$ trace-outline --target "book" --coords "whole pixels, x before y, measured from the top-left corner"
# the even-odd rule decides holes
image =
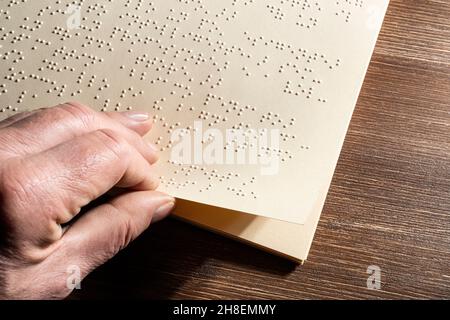
[[[139,0],[105,1],[89,4],[79,1],[61,1],[17,2],[1,4],[0,15],[4,22],[0,28],[0,119],[25,110],[75,100],[102,111],[144,110],[151,113],[155,122],[153,130],[146,138],[160,147],[161,159],[155,167],[161,182],[160,189],[178,198],[175,217],[299,262],[306,260],[346,134],[388,5],[388,0],[307,1],[206,0],[190,1],[163,0],[143,1]]]

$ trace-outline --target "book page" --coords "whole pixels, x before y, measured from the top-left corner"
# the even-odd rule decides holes
[[[102,111],[144,110],[151,113],[156,124],[148,138],[160,148],[161,159],[156,168],[161,181],[161,189],[178,198],[254,215],[300,224],[306,223],[310,215],[322,208],[388,2],[384,0],[311,1],[257,0],[177,0],[62,1],[2,1],[0,9],[0,119],[27,110],[75,100]]]

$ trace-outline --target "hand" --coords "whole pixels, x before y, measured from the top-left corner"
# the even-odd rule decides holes
[[[125,247],[148,227],[152,221],[157,221],[167,216],[174,206],[174,198],[155,191],[159,183],[151,166],[157,161],[156,148],[143,140],[142,136],[151,129],[152,122],[148,115],[143,113],[99,113],[77,103],[69,103],[50,108],[16,115],[0,123],[0,298],[15,299],[54,299],[67,297],[72,289],[67,280],[73,267],[79,268],[82,278],[112,257]],[[81,214],[82,209],[92,201],[107,193],[112,187],[125,191],[107,203]]]

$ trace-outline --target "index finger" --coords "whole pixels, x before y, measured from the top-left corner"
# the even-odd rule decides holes
[[[10,157],[38,153],[51,148],[79,136],[102,129],[112,130],[117,132],[139,151],[146,160],[152,164],[156,162],[158,158],[156,150],[153,145],[145,142],[141,136],[149,131],[152,126],[152,120],[148,116],[146,120],[142,118],[138,121],[130,117],[119,115],[104,114],[79,103],[71,102],[50,108],[38,110],[29,114],[24,117],[17,116],[17,121],[13,121],[4,128],[0,128],[1,132],[1,138],[5,141],[14,141],[14,144],[4,143],[1,146],[3,153]],[[117,120],[122,116],[122,121]]]

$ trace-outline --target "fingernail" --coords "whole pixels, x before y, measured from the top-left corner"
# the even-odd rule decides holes
[[[158,208],[155,212],[153,218],[153,222],[157,222],[167,217],[174,208],[175,206],[175,201],[173,198]]]
[[[150,117],[148,113],[142,112],[133,112],[127,111],[129,112],[123,112],[122,114],[132,120],[138,122],[144,122],[148,121]]]

